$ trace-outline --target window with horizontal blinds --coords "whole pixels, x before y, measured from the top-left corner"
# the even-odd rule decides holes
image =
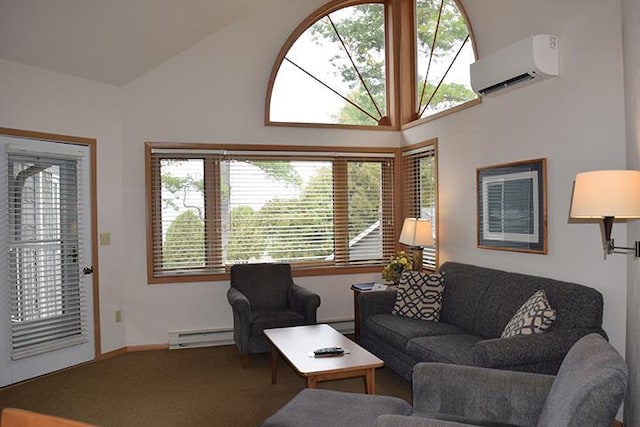
[[[403,176],[403,214],[406,219],[408,217],[430,219],[433,228],[434,246],[423,248],[423,267],[430,269],[437,269],[437,246],[438,242],[436,233],[437,227],[437,172],[436,147],[435,143],[414,148],[408,147],[403,150],[402,164]]]
[[[151,260],[150,279],[170,277],[199,276],[223,273],[228,266],[237,263],[268,262],[289,262],[296,268],[349,266],[381,263],[393,253],[393,152],[358,152],[226,150],[222,149],[159,148],[148,145],[147,153],[150,167],[150,256]]]
[[[538,178],[538,171],[526,171],[516,172],[484,177],[480,188],[482,199],[480,218],[483,225],[483,239],[489,239],[497,241],[505,241],[518,242],[524,245],[533,244],[540,241],[540,217],[539,213],[540,197],[537,184]]]
[[[54,350],[87,342],[86,292],[80,281],[79,256],[83,243],[78,232],[82,216],[79,202],[79,192],[83,191],[82,183],[77,179],[81,163],[75,159],[17,153],[9,153],[7,162],[8,174],[8,266],[11,346],[11,358],[15,360]]]

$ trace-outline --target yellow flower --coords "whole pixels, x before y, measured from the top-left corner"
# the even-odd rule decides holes
[[[412,261],[410,257],[404,251],[400,251],[393,256],[390,260],[389,264],[383,268],[382,275],[383,278],[388,281],[398,282],[402,275],[403,271],[412,269]]]

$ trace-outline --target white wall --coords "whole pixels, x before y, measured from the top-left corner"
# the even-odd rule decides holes
[[[399,132],[357,132],[341,130],[265,127],[263,123],[266,88],[270,72],[278,52],[291,32],[305,17],[322,4],[324,0],[287,1],[269,1],[263,9],[215,34],[127,86],[124,141],[125,204],[130,215],[124,229],[128,250],[128,261],[123,267],[126,279],[124,288],[126,337],[129,345],[166,343],[168,330],[232,327],[232,314],[226,298],[229,282],[217,282],[157,285],[148,285],[146,275],[143,146],[145,141],[182,141],[220,143],[355,146],[359,145],[396,146],[400,144]],[[352,318],[352,296],[349,286],[354,282],[380,280],[380,274],[299,278],[295,282],[319,293],[323,300],[317,316],[320,321]]]
[[[588,169],[625,168],[624,122],[621,52],[620,3],[594,0],[543,0],[532,2],[501,0],[468,1],[463,1],[476,37],[480,57],[531,34],[549,33],[559,35],[560,76],[490,98],[485,98],[481,105],[405,132],[405,145],[436,136],[438,141],[441,261],[453,260],[546,276],[581,283],[598,289],[604,296],[604,326],[614,346],[625,354],[626,259],[618,254],[603,261],[599,226],[595,223],[573,224],[568,221],[573,181],[576,173]],[[548,255],[539,255],[478,249],[476,245],[476,168],[492,164],[547,157]],[[625,242],[625,224],[615,224],[613,234],[620,243]]]
[[[623,0],[622,5],[624,60],[626,107],[626,123],[627,165],[629,169],[640,169],[640,52],[637,47],[640,43],[640,0]],[[640,309],[640,260],[629,258],[628,263],[627,315],[626,360],[630,371],[629,386],[625,403],[624,422],[627,426],[640,426]],[[640,220],[634,220],[628,227],[628,242],[640,240]]]
[[[93,138],[97,139],[98,227],[100,232],[109,231],[113,234],[112,246],[99,246],[101,328],[102,334],[102,352],[126,346],[122,324],[116,324],[113,313],[122,308],[122,276],[119,268],[125,256],[125,250],[121,236],[123,220],[122,203],[122,90],[118,88],[11,62],[0,60],[0,126],[4,127]]]

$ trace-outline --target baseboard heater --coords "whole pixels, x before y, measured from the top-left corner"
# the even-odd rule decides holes
[[[203,347],[227,345],[233,344],[233,329],[225,328],[220,328],[216,329],[187,330],[177,331],[169,331],[168,338],[169,349],[181,349]],[[335,321],[323,322],[328,324],[338,331],[344,334],[352,334],[354,330],[353,320],[337,320]]]

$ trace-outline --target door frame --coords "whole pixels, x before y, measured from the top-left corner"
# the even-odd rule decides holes
[[[96,139],[90,138],[17,129],[0,127],[0,135],[58,143],[63,143],[81,145],[89,147],[90,179],[89,193],[91,209],[91,219],[90,217],[92,244],[91,243],[92,257],[91,261],[93,269],[92,278],[93,300],[94,356],[94,360],[100,359],[102,355],[101,348],[101,344],[99,300],[99,278],[97,216],[97,176],[96,169],[97,163],[96,159],[97,143]]]

